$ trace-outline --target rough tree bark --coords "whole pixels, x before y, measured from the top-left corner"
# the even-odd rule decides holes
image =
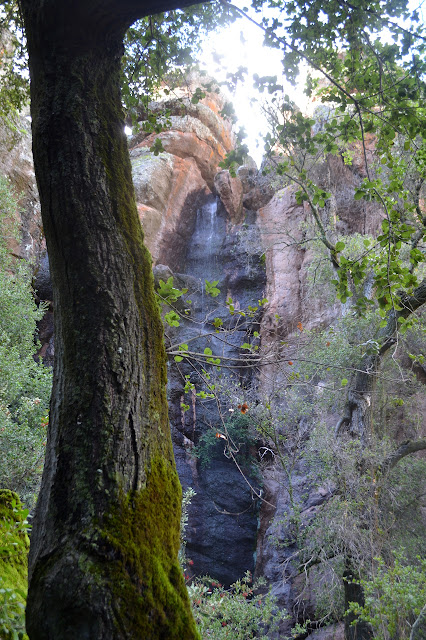
[[[190,639],[198,637],[191,615],[187,593],[177,561],[181,490],[174,463],[167,415],[165,358],[160,318],[154,298],[150,256],[145,248],[135,204],[120,98],[120,64],[124,31],[137,17],[190,4],[187,0],[151,2],[124,0],[21,0],[30,60],[33,143],[34,159],[54,290],[55,320],[55,368],[45,469],[31,537],[27,623],[30,640]]]

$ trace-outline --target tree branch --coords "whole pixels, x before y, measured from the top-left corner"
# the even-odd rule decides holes
[[[426,449],[426,437],[421,439],[415,440],[410,441],[410,440],[405,441],[392,453],[387,457],[379,468],[379,470],[383,475],[388,473],[392,469],[393,469],[400,460],[409,455],[418,451]]]
[[[410,636],[410,640],[425,640],[426,613],[426,605],[425,605],[413,625]]]

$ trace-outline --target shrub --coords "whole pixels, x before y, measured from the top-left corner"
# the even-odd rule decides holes
[[[23,509],[17,495],[9,490],[0,490],[0,637],[6,640],[20,640],[27,637],[25,633],[25,606],[27,586],[27,556],[29,544],[27,516],[29,510]]]
[[[251,575],[248,571],[243,578],[237,581],[228,589],[223,588],[220,584],[207,577],[194,581],[188,588],[194,616],[202,637],[214,640],[248,640],[253,637],[262,640],[266,640],[278,631],[279,623],[286,619],[287,615],[277,608],[274,597],[270,594],[262,595],[257,592],[260,583],[252,585]]]
[[[17,206],[17,202],[7,181],[0,177],[0,373],[0,449],[2,453],[2,463],[0,467],[0,486],[16,491],[30,508],[33,504],[40,479],[45,446],[48,407],[51,385],[51,371],[41,363],[34,360],[34,356],[37,346],[34,339],[36,332],[36,323],[43,315],[45,309],[36,307],[31,286],[32,273],[27,263],[14,264],[7,253],[6,236],[17,232],[13,221]]]
[[[361,606],[355,603],[350,603],[350,611],[356,615],[358,619],[368,622],[373,626],[375,640],[388,640],[392,638],[398,638],[404,640],[410,637],[411,628],[418,617],[426,601],[426,559],[417,558],[418,565],[406,565],[402,553],[395,553],[394,563],[392,567],[387,567],[382,557],[376,558],[377,564],[377,570],[373,578],[361,581],[365,596],[365,605]]]

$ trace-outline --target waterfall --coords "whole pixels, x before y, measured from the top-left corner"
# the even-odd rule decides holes
[[[206,368],[212,375],[211,381],[226,394],[228,380],[232,374],[228,368],[231,359],[240,354],[240,345],[246,341],[246,329],[238,324],[239,315],[231,316],[225,302],[228,296],[243,304],[261,297],[263,289],[263,278],[248,272],[246,256],[241,253],[238,231],[227,220],[226,211],[214,195],[209,195],[197,212],[194,230],[188,242],[184,273],[178,276],[188,292],[187,296],[190,300],[188,314],[180,320],[180,326],[173,338],[175,343],[188,343],[191,351],[202,354],[206,348],[211,349],[214,356],[225,359],[220,370],[210,369],[209,363],[181,361],[169,370],[169,387],[173,402],[170,411],[173,421],[176,462],[183,487],[191,486],[197,492],[191,506],[187,534],[187,555],[193,562],[193,572],[200,574],[210,574],[227,586],[241,577],[247,569],[254,570],[254,553],[257,525],[257,514],[246,481],[234,463],[223,455],[223,443],[214,442],[210,452],[211,460],[197,461],[191,453],[206,434],[222,430],[224,422],[231,417],[225,397],[218,403],[212,398],[195,397],[195,392],[209,391],[202,379],[196,372]],[[232,325],[233,333],[215,333],[213,321],[218,317],[225,326]],[[216,282],[220,293],[214,297],[206,293],[205,280]],[[196,386],[194,395],[184,394],[182,389],[185,376]],[[190,407],[183,415],[181,402]]]
[[[206,279],[210,281],[216,280],[220,280],[220,265],[219,261],[222,245],[224,241],[226,233],[226,223],[223,216],[218,215],[218,204],[215,196],[208,196],[205,204],[198,209],[197,214],[195,227],[190,246],[188,251],[186,265],[186,272],[197,278],[199,278],[203,286]]]

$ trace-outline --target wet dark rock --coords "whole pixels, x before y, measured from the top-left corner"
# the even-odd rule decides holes
[[[41,346],[36,355],[37,358],[41,358],[46,366],[53,367],[54,355],[54,316],[51,304],[43,317],[37,324],[38,333],[37,334],[37,338]]]
[[[197,448],[204,434],[222,430],[221,416],[214,400],[200,400],[194,393],[184,394],[184,378],[185,374],[200,388],[200,380],[195,376],[191,365],[183,362],[177,366],[171,361],[168,373],[169,412],[176,463],[183,488],[192,487],[197,493],[190,506],[187,533],[187,555],[192,561],[191,570],[194,575],[209,574],[218,581],[227,585],[242,577],[247,570],[254,571],[259,505],[246,481],[234,463],[225,457],[223,442],[218,440],[209,453],[209,460],[196,457]],[[255,214],[250,213],[243,224],[234,225],[225,210],[213,196],[208,196],[202,209],[198,210],[194,233],[188,238],[184,273],[175,274],[165,265],[159,265],[154,270],[156,281],[165,280],[173,274],[175,287],[186,288],[191,302],[187,316],[181,319],[179,328],[166,331],[170,344],[190,343],[193,351],[202,352],[207,345],[217,354],[228,357],[239,356],[241,344],[247,339],[246,329],[235,331],[227,346],[213,336],[202,338],[203,332],[214,333],[212,319],[220,316],[226,324],[238,321],[230,315],[224,301],[231,296],[238,310],[262,297],[265,282],[264,267],[260,258],[260,241]],[[205,294],[205,279],[216,282],[221,294],[214,298]],[[260,478],[254,477],[248,464],[246,471],[248,481],[258,488]],[[182,402],[188,406],[187,411],[182,411]]]
[[[307,638],[310,640],[344,640],[344,623],[337,623],[328,626],[317,629],[308,635]]]
[[[225,460],[216,460],[207,468],[199,470],[199,480],[193,487],[197,494],[192,503],[190,510],[190,522],[187,531],[187,553],[193,562],[193,568],[196,573],[211,575],[227,587],[238,578],[242,577],[247,570],[254,571],[254,557],[257,526],[257,508],[246,482],[233,463]]]
[[[34,277],[34,289],[39,300],[46,301],[53,301],[53,292],[50,274],[49,258],[48,257],[47,252],[44,252],[40,259],[39,264]]]

